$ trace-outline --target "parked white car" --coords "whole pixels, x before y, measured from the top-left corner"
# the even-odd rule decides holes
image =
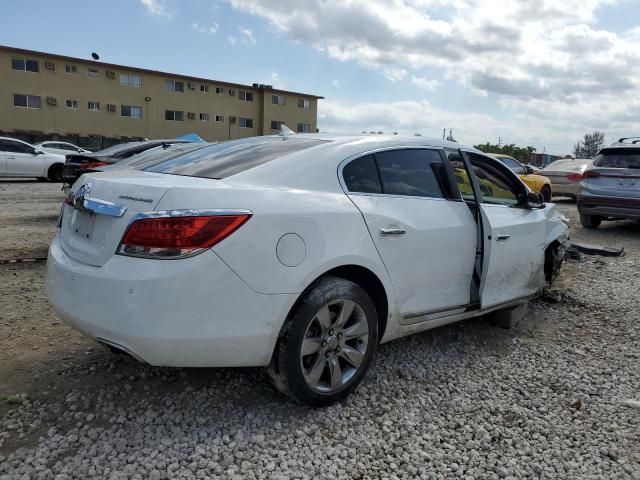
[[[322,406],[347,396],[363,378],[380,343],[448,323],[522,305],[558,272],[568,240],[568,220],[526,187],[508,167],[477,150],[423,137],[313,135],[254,137],[213,145],[155,164],[142,171],[124,169],[81,176],[62,208],[59,230],[50,247],[46,283],[48,297],[61,317],[96,341],[153,365],[198,367],[268,366],[276,387],[302,403]]]
[[[63,155],[63,156],[72,153],[92,153],[90,151],[67,142],[57,141],[47,141],[35,144],[34,145],[35,147],[44,150],[45,152]]]
[[[62,172],[65,160],[65,156],[45,152],[41,149],[35,146],[17,139],[5,137],[0,137],[0,177],[21,177],[36,178],[40,180],[62,181]]]

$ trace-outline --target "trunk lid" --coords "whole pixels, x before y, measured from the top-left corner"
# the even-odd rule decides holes
[[[130,222],[139,213],[154,211],[160,200],[171,188],[192,186],[202,182],[214,187],[217,181],[143,172],[131,170],[123,170],[85,175],[74,184],[73,191],[76,206],[64,204],[60,228],[60,238],[62,247],[69,256],[84,263],[102,267],[115,252]]]

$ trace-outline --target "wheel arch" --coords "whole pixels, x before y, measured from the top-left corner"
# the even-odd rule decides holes
[[[347,264],[334,267],[315,277],[300,294],[290,309],[287,318],[296,309],[300,302],[305,296],[315,285],[321,279],[329,276],[338,277],[352,282],[364,289],[371,299],[376,309],[378,324],[378,342],[383,338],[387,328],[387,320],[389,316],[390,303],[393,299],[381,279],[373,271],[366,267],[355,264]],[[282,336],[286,322],[284,322],[278,335],[278,339]]]

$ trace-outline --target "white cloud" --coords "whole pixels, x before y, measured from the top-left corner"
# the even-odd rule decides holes
[[[164,0],[139,0],[141,4],[145,7],[148,13],[155,16],[162,17],[170,18],[174,16],[174,12],[166,6]]]
[[[494,96],[498,105],[519,121],[524,134],[566,138],[569,131],[579,130],[579,135],[592,128],[602,128],[612,132],[622,128],[629,134],[640,129],[639,101],[640,97],[640,27],[626,31],[612,32],[597,26],[599,8],[617,4],[620,0],[422,0],[312,0],[305,2],[290,0],[228,0],[233,7],[265,19],[278,31],[292,39],[309,45],[333,59],[358,63],[379,72],[391,81],[409,83],[429,91],[437,88],[441,81],[420,76],[425,67],[439,70],[447,81],[456,82],[473,94]],[[467,115],[450,119],[466,125]],[[398,102],[386,104],[385,108],[397,111]],[[375,104],[364,104],[369,108],[375,108]],[[559,134],[552,128],[563,128]],[[485,126],[474,124],[475,129]]]
[[[256,44],[256,40],[251,30],[246,28],[240,27],[238,27],[239,30],[244,40],[245,45],[246,44],[254,45]]]
[[[219,25],[217,22],[213,22],[207,26],[194,22],[191,26],[193,30],[194,30],[200,33],[204,33],[215,34],[219,29]]]

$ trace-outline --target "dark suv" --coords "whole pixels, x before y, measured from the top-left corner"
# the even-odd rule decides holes
[[[585,228],[597,228],[603,220],[631,219],[640,221],[640,137],[622,138],[607,147],[601,149],[595,158],[591,167],[583,173],[583,179],[580,185],[577,204],[581,223]]]

